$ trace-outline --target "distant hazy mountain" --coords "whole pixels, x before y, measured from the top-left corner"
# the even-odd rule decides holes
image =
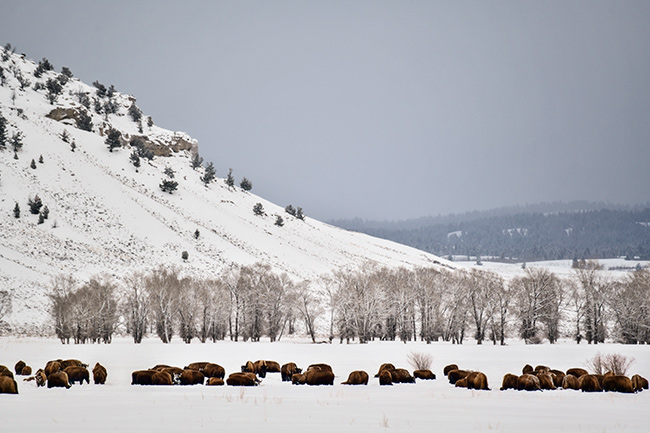
[[[501,259],[538,260],[584,258],[637,257],[644,259],[650,258],[650,204],[637,206],[616,206],[611,204],[576,201],[567,203],[548,203],[440,216],[393,222],[354,220],[339,220],[330,222],[340,227],[403,243],[442,256],[456,255],[463,256],[487,256]]]

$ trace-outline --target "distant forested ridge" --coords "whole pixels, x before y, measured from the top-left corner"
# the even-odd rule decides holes
[[[510,213],[514,208],[483,212],[477,212],[396,222],[363,221],[358,219],[333,221],[334,225],[405,244],[441,256],[478,256],[521,261],[569,259],[595,259],[619,257],[650,259],[650,205],[643,208],[630,208],[548,211],[527,211]],[[574,203],[575,208],[585,203]],[[540,210],[545,206],[535,205]],[[563,207],[570,209],[569,204]]]

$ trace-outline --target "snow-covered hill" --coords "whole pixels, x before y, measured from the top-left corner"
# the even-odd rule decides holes
[[[47,82],[60,76],[56,70],[44,71],[39,79],[33,76],[38,64],[12,53],[6,61],[0,61],[3,77],[0,89],[0,112],[7,122],[7,146],[0,153],[0,290],[11,292],[13,312],[5,319],[16,330],[37,330],[47,322],[47,294],[52,276],[64,274],[83,279],[98,273],[108,273],[119,277],[135,269],[147,270],[161,265],[180,267],[184,272],[202,276],[216,275],[225,268],[261,261],[297,279],[311,279],[333,270],[359,266],[369,261],[391,266],[451,266],[444,260],[412,248],[334,227],[307,217],[304,221],[287,214],[284,209],[236,186],[230,189],[221,177],[205,186],[200,179],[204,169],[191,167],[192,151],[197,151],[198,143],[186,134],[148,125],[147,117],[143,115],[141,127],[129,114],[134,97],[116,92],[111,100],[117,108],[114,114],[96,114],[94,107],[94,98],[103,106],[110,98],[97,98],[97,88],[71,77],[52,105],[48,97]],[[140,136],[155,153],[170,154],[142,160],[138,170],[129,159],[134,149],[127,143],[135,136]],[[30,214],[28,201],[38,195],[49,211],[49,217],[40,225],[38,215]],[[170,195],[159,188],[167,167],[174,171],[179,188]],[[122,132],[123,146],[110,151],[105,142],[110,127]],[[91,116],[93,126],[90,132],[76,127],[82,112]],[[23,148],[14,153],[10,139],[16,131],[22,134]],[[262,204],[266,215],[256,216],[252,210],[256,203]],[[89,109],[82,106],[83,94],[90,100]],[[20,218],[13,216],[16,203],[21,208]],[[275,225],[278,214],[285,220],[282,227]],[[185,250],[190,257],[185,262],[181,257]],[[22,90],[20,79],[30,81]]]

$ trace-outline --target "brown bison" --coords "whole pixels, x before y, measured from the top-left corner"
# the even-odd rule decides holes
[[[323,370],[308,370],[305,374],[305,383],[308,385],[333,385],[335,377],[333,371]]]
[[[382,385],[392,385],[392,377],[390,371],[391,370],[383,370],[379,375],[379,384]]]
[[[569,374],[564,376],[562,384],[562,388],[565,389],[569,389],[580,390],[580,388],[579,379],[575,376],[571,374]]]
[[[58,371],[49,375],[47,379],[47,388],[58,387],[64,387],[68,390],[71,386],[68,380],[68,375],[63,371]]]
[[[22,368],[21,375],[28,376],[32,374],[32,369],[30,366],[26,366]]]
[[[636,391],[641,391],[644,389],[649,389],[649,385],[647,379],[637,374],[634,374],[631,379],[635,390]]]
[[[174,384],[173,382],[172,375],[164,371],[155,371],[154,369],[154,373],[151,377],[151,385],[170,386]]]
[[[211,364],[208,362],[194,362],[183,368],[186,370],[191,370],[200,371],[204,369],[208,364]]]
[[[448,376],[448,373],[453,370],[459,370],[458,365],[454,364],[451,364],[444,367],[443,372],[444,376]]]
[[[18,394],[18,387],[17,383],[13,377],[5,376],[0,376],[0,394]]]
[[[199,370],[205,377],[210,378],[215,377],[213,378],[218,378],[223,379],[225,376],[225,369],[221,366],[217,364],[209,363]]]
[[[537,376],[530,374],[522,374],[517,381],[517,390],[523,390],[530,391],[541,390],[540,382]]]
[[[530,364],[526,364],[522,369],[522,375],[525,374],[532,374],[534,370],[532,366]]]
[[[468,377],[466,375],[466,377],[459,379],[455,382],[454,386],[456,387],[460,387],[467,388],[468,381]]]
[[[192,385],[199,384],[204,385],[205,376],[201,372],[194,370],[183,370],[180,376],[180,385]]]
[[[259,377],[264,378],[266,377],[267,369],[267,365],[265,360],[258,360],[253,363],[254,367],[254,371]]]
[[[469,372],[465,370],[459,370],[455,369],[457,370],[452,370],[448,372],[447,376],[450,384],[455,384],[456,381],[467,376]]]
[[[105,384],[107,376],[107,372],[106,368],[99,363],[97,362],[93,369],[93,379],[95,384]]]
[[[161,371],[168,368],[177,368],[164,364],[159,364],[155,366],[150,369],[153,370]]]
[[[369,375],[364,371],[356,370],[358,371],[352,371],[349,375],[347,381],[341,383],[344,385],[367,385],[368,383]]]
[[[9,377],[13,379],[14,377],[14,375],[12,371],[6,368],[4,370],[0,370],[0,376],[2,376]]]
[[[24,361],[20,360],[15,365],[15,374],[18,375],[22,375],[22,371],[26,364]]]
[[[602,387],[604,391],[610,392],[633,393],[635,392],[634,386],[630,378],[626,376],[622,375],[606,375],[603,380]]]
[[[550,367],[542,365],[537,365],[534,370],[533,372],[534,374],[541,373],[547,373],[551,371]]]
[[[81,361],[74,359],[70,359],[62,361],[60,361],[61,367],[63,369],[64,369],[71,366],[78,367],[82,367],[86,368],[89,366],[86,364],[81,362]]]
[[[391,370],[387,370],[390,372],[393,383],[415,383],[415,379],[406,369],[398,368]]]
[[[255,367],[252,361],[248,361],[243,365],[241,367],[241,372],[245,372],[244,373],[248,372],[252,373],[256,373],[255,368]]]
[[[225,382],[224,382],[223,378],[215,377],[209,377],[207,383],[206,381],[206,385],[211,386],[219,386],[224,385]]]
[[[0,373],[4,372],[5,371],[9,369],[5,366],[3,365],[0,365]]]
[[[44,373],[49,377],[51,374],[56,372],[62,370],[62,368],[61,363],[57,360],[53,361],[48,361],[44,369]]]
[[[436,379],[436,375],[430,370],[426,369],[421,369],[423,370],[416,370],[413,372],[413,376],[418,379],[428,380],[432,380]]]
[[[566,371],[566,375],[572,375],[578,378],[579,378],[584,375],[586,375],[588,374],[587,370],[580,368],[571,368]]]
[[[89,374],[88,370],[84,367],[74,366],[69,366],[63,370],[68,376],[69,382],[71,385],[78,381],[81,386],[84,380],[89,384]]]
[[[305,383],[305,373],[296,373],[292,375],[291,381],[293,385],[304,385]]]
[[[266,372],[269,373],[281,373],[281,367],[279,363],[275,361],[271,361],[267,360],[265,361],[266,365]]]
[[[563,380],[565,376],[565,373],[559,370],[551,369],[549,373],[550,373],[553,379],[553,382],[556,387],[557,388],[562,387]]]
[[[587,374],[580,376],[579,381],[579,386],[582,392],[602,392],[602,387],[596,375]]]
[[[281,366],[281,373],[282,381],[291,381],[294,374],[302,373],[302,369],[298,368],[296,364],[292,362],[285,364]]]
[[[502,385],[500,389],[501,390],[514,389],[518,389],[517,385],[518,381],[518,376],[509,373],[503,376]]]
[[[260,381],[254,373],[250,372],[236,372],[230,374],[228,378],[226,379],[226,383],[231,386],[254,386],[259,385]]]
[[[159,371],[153,370],[139,370],[132,373],[132,385],[152,385],[152,376]]]
[[[332,368],[330,365],[322,363],[318,363],[316,364],[312,364],[308,366],[307,371],[317,370],[320,371],[327,371],[332,372]]]
[[[393,370],[396,368],[393,364],[389,363],[385,363],[380,366],[378,371],[377,374],[373,377],[379,377],[382,371],[387,370]]]
[[[47,381],[47,377],[42,369],[38,369],[34,377],[37,385],[37,387],[45,386]]]
[[[557,389],[557,388],[554,383],[552,375],[548,373],[538,373],[536,375],[539,380],[541,389],[544,390],[553,390]]]
[[[485,390],[489,390],[487,377],[484,373],[480,372],[472,372],[466,377],[467,381],[467,389]]]

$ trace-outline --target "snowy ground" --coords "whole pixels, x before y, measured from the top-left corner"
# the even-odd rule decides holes
[[[650,406],[650,391],[629,395],[610,393],[589,394],[567,390],[536,392],[498,391],[502,377],[507,372],[519,373],[524,364],[543,364],[563,370],[573,367],[585,367],[587,359],[598,353],[619,353],[636,359],[629,371],[650,378],[650,346],[627,346],[612,344],[592,346],[567,342],[555,345],[527,346],[515,340],[505,347],[467,345],[377,342],[364,345],[312,344],[302,341],[247,343],[224,342],[186,345],[178,340],[167,346],[152,338],[136,346],[127,338],[118,338],[110,345],[61,345],[57,340],[5,337],[0,339],[0,363],[12,368],[20,358],[36,369],[50,359],[77,358],[91,365],[98,361],[108,368],[107,385],[75,385],[70,390],[37,388],[34,382],[24,382],[18,377],[20,395],[0,395],[0,432],[61,432],[134,431],[143,432],[218,431],[349,432],[401,431],[611,432],[647,432],[647,411]],[[335,386],[309,387],[282,383],[279,374],[269,374],[258,388],[190,386],[156,387],[130,386],[130,372],[160,363],[182,366],[194,361],[209,361],[221,364],[228,373],[238,370],[245,360],[274,359],[281,363],[292,361],[303,367],[316,362],[331,363],[336,375]],[[340,384],[352,370],[363,369],[373,376],[381,363],[390,362],[413,371],[406,361],[410,351],[431,353],[434,358],[432,369],[438,376],[437,380],[382,387],[373,378],[368,386],[351,387]],[[442,375],[443,366],[453,362],[463,368],[479,370],[487,374],[492,391],[474,391],[451,387]]]

